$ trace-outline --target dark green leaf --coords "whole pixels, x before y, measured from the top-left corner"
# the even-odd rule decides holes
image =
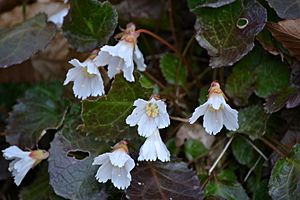
[[[235,132],[243,133],[247,135],[253,140],[257,139],[264,135],[265,133],[266,121],[267,123],[268,116],[264,111],[263,107],[258,105],[254,105],[254,106],[247,107],[240,110],[239,111],[238,117],[239,129]]]
[[[190,9],[195,9],[201,7],[211,7],[215,8],[223,6],[227,4],[229,4],[237,0],[188,0],[188,5]]]
[[[208,151],[205,147],[199,140],[189,139],[185,142],[185,146],[184,144],[186,158],[190,160],[194,160],[196,159],[204,156],[207,155]]]
[[[18,144],[22,146],[31,147],[35,146],[36,144],[43,135],[45,129],[52,128],[57,128],[60,124],[63,118],[65,106],[65,102],[61,99],[63,91],[62,83],[58,82],[54,82],[50,84],[44,84],[38,85],[32,88],[27,90],[24,97],[19,99],[17,104],[14,106],[13,111],[9,114],[8,123],[5,133],[6,135],[6,139],[11,145]]]
[[[75,200],[84,200],[88,199],[93,200],[100,200],[108,198],[101,184],[96,181],[95,176],[97,170],[99,166],[92,166],[93,158],[108,149],[106,144],[98,142],[92,137],[85,134],[78,130],[77,126],[81,124],[80,119],[80,110],[78,105],[71,108],[70,112],[66,117],[64,127],[57,133],[54,139],[51,143],[51,147],[49,151],[50,155],[48,159],[49,165],[49,169],[50,183],[56,194],[65,198]],[[87,153],[88,156],[80,160],[73,154],[68,154],[71,152],[80,152]]]
[[[268,114],[269,113],[273,113],[278,111],[285,106],[288,100],[290,99],[291,95],[295,94],[297,92],[295,88],[291,87],[287,87],[272,95],[267,98],[264,107]]]
[[[276,12],[280,18],[287,19],[295,19],[300,18],[300,1],[298,0],[283,0],[285,1],[279,0],[267,0],[270,6],[275,9]]]
[[[251,191],[252,193],[252,200],[271,200],[271,198],[269,194],[268,193],[268,184],[266,180],[262,180],[260,176],[251,176],[247,181],[248,191]]]
[[[141,84],[141,86],[147,89],[152,89],[153,87],[153,83],[144,75],[142,73],[139,79],[139,83]]]
[[[245,105],[248,103],[248,99],[253,92],[255,88],[256,76],[254,72],[255,68],[259,65],[261,61],[261,57],[264,56],[263,50],[261,48],[257,47],[255,49],[246,56],[239,62],[236,64],[232,72],[227,79],[226,86],[226,94],[232,99],[233,99],[235,104],[238,105]]]
[[[105,44],[109,39],[113,33],[117,25],[118,18],[117,13],[115,9],[110,3],[106,1],[102,3],[96,0],[72,0],[70,6],[70,10],[69,14],[65,17],[63,27],[64,36],[68,39],[69,43],[78,51],[89,51],[94,49]]]
[[[278,91],[288,86],[290,73],[288,68],[285,64],[278,60],[271,57],[264,57],[261,64],[260,65],[256,67],[255,71],[257,78],[256,84],[256,88],[255,92],[257,96],[264,98],[265,98]]]
[[[49,43],[55,35],[56,31],[56,28],[54,24],[46,22],[46,14],[39,14],[34,17],[22,23],[17,25],[10,29],[0,32],[0,67],[5,67],[20,63],[26,60],[39,51],[44,49]]]
[[[239,182],[235,181],[235,182],[226,183],[218,182],[212,182],[207,185],[205,189],[205,195],[206,197],[211,196],[216,196],[221,197],[227,200],[248,200],[249,198],[246,193],[242,186]]]
[[[210,8],[199,8],[191,10],[195,13],[197,17],[195,28],[197,32],[196,38],[201,46],[205,48],[210,56],[212,56],[210,60],[210,64],[213,68],[232,65],[248,53],[254,46],[253,42],[254,38],[264,27],[266,20],[266,10],[257,2],[253,0],[237,0],[235,2],[216,9]],[[243,27],[238,27],[237,23],[242,20],[249,22]]]
[[[184,85],[185,82],[187,77],[187,73],[185,68],[181,63],[181,62],[176,55],[169,53],[167,53],[163,55],[160,60],[160,67],[163,75],[168,83],[173,84]]]
[[[293,149],[292,153],[287,157],[281,160],[277,161],[272,171],[272,173],[269,182],[269,193],[273,199],[277,199],[296,200],[300,199],[300,148],[300,144],[296,144]]]
[[[257,154],[255,150],[253,148],[246,140],[239,137],[238,137],[234,139],[231,146],[232,150],[232,152],[235,158],[240,164],[249,166],[255,162],[255,159],[257,159]]]
[[[148,100],[151,94],[151,90],[144,89],[138,82],[132,83],[127,82],[121,75],[118,75],[113,82],[110,90],[107,96],[101,98],[95,101],[88,101],[90,100],[83,101],[82,106],[83,106],[82,117],[84,124],[85,129],[88,133],[92,135],[98,139],[111,140],[127,138],[130,139],[129,132],[133,135],[137,135],[136,131],[128,126],[125,122],[128,115],[130,115],[134,107],[133,106],[134,101],[139,98]]]
[[[132,173],[133,178],[131,184],[126,193],[129,199],[136,200],[142,199],[146,200],[161,199],[174,199],[199,200],[203,199],[203,193],[201,189],[200,183],[196,174],[192,170],[188,169],[187,165],[183,162],[175,163],[145,162],[141,162],[138,166],[135,167]]]

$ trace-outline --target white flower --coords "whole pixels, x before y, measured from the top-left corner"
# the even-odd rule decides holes
[[[238,114],[237,110],[233,109],[226,103],[225,96],[220,88],[219,83],[213,81],[209,90],[208,100],[202,105],[196,108],[192,116],[189,120],[191,124],[195,122],[200,116],[204,115],[204,119],[203,126],[205,128],[206,132],[210,134],[215,135],[220,132],[224,124],[227,129],[232,131],[237,130],[239,126],[238,123]]]
[[[93,61],[94,60],[88,59],[82,63],[80,62],[76,59],[72,59],[72,60],[68,62],[74,66],[74,68],[73,68],[68,71],[64,85],[65,85],[72,81],[74,82],[73,89],[74,95],[80,99],[85,99],[89,96],[95,96],[102,95],[106,92],[104,90],[103,81],[101,75],[97,67]]]
[[[170,153],[167,148],[165,144],[163,142],[160,136],[158,129],[156,129],[153,134],[148,137],[142,146],[141,146],[139,155],[138,160],[141,161],[145,160],[146,161],[155,161],[157,158],[163,162],[170,161]]]
[[[156,129],[160,129],[169,126],[170,122],[170,119],[166,109],[166,105],[163,101],[154,99],[152,97],[150,101],[146,101],[142,99],[138,99],[134,102],[134,106],[136,106],[131,115],[129,115],[126,119],[126,123],[131,126],[139,125],[138,126],[138,131],[139,135],[146,137],[148,137],[153,134]]]
[[[19,186],[21,182],[30,169],[37,165],[37,164],[41,162],[41,160],[48,158],[49,154],[48,152],[42,150],[28,151],[23,151],[19,148],[16,146],[11,146],[2,151],[3,152],[3,156],[8,160],[13,160],[10,164],[8,170],[12,173],[14,177],[14,181],[17,186]]]
[[[130,171],[134,168],[135,164],[133,159],[128,155],[128,149],[126,143],[127,142],[122,141],[115,145],[114,148],[113,152],[109,153],[105,153],[100,155],[95,158],[94,159],[94,163],[93,161],[92,165],[101,165],[98,170],[95,176],[97,180],[101,183],[103,183],[107,182],[107,180],[111,179],[111,181],[116,188],[121,189],[126,189],[130,184],[131,180],[131,176]]]
[[[123,71],[123,75],[126,80],[132,82],[134,81],[133,70],[134,72],[134,62],[136,63],[138,70],[143,71],[145,70],[146,66],[144,63],[144,58],[142,54],[137,45],[137,39],[138,35],[135,31],[135,25],[131,23],[127,25],[127,29],[121,33],[116,37],[121,37],[121,40],[114,46],[104,45],[100,50],[97,57],[95,59],[95,63],[99,66],[103,66],[108,65],[108,74],[109,78],[113,78],[119,72]]]
[[[63,23],[64,18],[68,13],[69,12],[69,8],[63,8],[63,9],[54,14],[48,18],[49,23],[50,22],[53,22],[55,24],[59,27],[61,27]]]

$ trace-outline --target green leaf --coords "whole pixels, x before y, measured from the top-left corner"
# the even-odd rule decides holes
[[[237,182],[230,185],[221,183],[216,183],[216,182],[214,183],[210,183],[206,186],[205,195],[206,196],[218,196],[224,198],[228,200],[237,200],[241,199],[246,200],[250,198],[247,195],[247,194],[243,188],[240,183]]]
[[[267,98],[264,107],[268,114],[269,113],[273,113],[278,111],[285,106],[289,99],[290,99],[291,95],[295,94],[297,92],[295,88],[291,87],[287,87],[272,95]]]
[[[205,147],[199,140],[189,139],[184,143],[185,154],[188,160],[194,160],[204,156],[207,155],[208,151]]]
[[[56,31],[56,28],[54,24],[46,22],[46,14],[39,14],[34,17],[28,20],[9,29],[0,32],[0,68],[7,67],[16,64],[18,64],[26,60],[39,51],[44,49],[48,45],[55,35]]]
[[[248,192],[251,191],[252,195],[252,200],[271,200],[271,198],[269,194],[268,193],[268,184],[266,180],[261,178],[261,177],[256,175],[254,176],[250,176],[247,181],[247,184]]]
[[[255,71],[257,78],[256,84],[256,88],[255,92],[257,96],[264,98],[265,98],[278,91],[288,86],[290,73],[288,68],[285,64],[278,60],[270,57],[264,57],[261,64],[260,65],[256,67]]]
[[[63,128],[56,134],[54,139],[51,143],[51,147],[49,151],[50,155],[48,159],[49,165],[48,172],[49,170],[50,183],[56,194],[67,199],[78,200],[84,200],[88,199],[93,200],[103,200],[107,198],[107,195],[102,186],[94,177],[99,166],[92,166],[93,158],[108,149],[108,145],[97,141],[91,136],[89,136],[82,132],[77,126],[81,124],[80,117],[80,106],[73,106],[67,116]],[[81,157],[77,154],[86,155],[86,157]]]
[[[187,76],[187,72],[185,68],[179,59],[175,54],[167,53],[163,55],[160,60],[160,67],[163,75],[168,83],[173,84],[184,85]]]
[[[261,57],[265,55],[262,49],[257,47],[252,51],[239,62],[234,67],[232,72],[227,79],[226,84],[226,93],[229,97],[233,99],[235,104],[238,105],[245,105],[248,103],[248,99],[251,95],[255,89],[256,76],[254,72],[255,68],[259,65],[261,61]]]
[[[40,167],[39,165],[39,170],[36,177],[35,178],[29,185],[24,187],[20,192],[19,197],[22,200],[63,200],[65,199],[58,196],[54,193],[52,188],[49,183],[49,177],[47,169],[48,167],[46,163],[45,164],[43,163]]]
[[[115,9],[110,3],[106,1],[102,3],[96,0],[72,0],[70,3],[70,10],[69,14],[65,17],[63,27],[62,26],[64,35],[68,40],[71,45],[78,51],[89,51],[101,46],[105,44],[109,39],[113,33],[117,25],[118,18],[117,13]]]
[[[198,100],[199,104],[204,104],[207,100],[208,95],[208,91],[210,87],[210,85],[203,85],[205,86],[201,87]]]
[[[132,181],[130,187],[126,191],[126,195],[131,199],[142,199],[146,200],[161,199],[180,199],[199,200],[203,199],[203,193],[201,189],[200,183],[196,174],[192,170],[188,168],[186,164],[182,162],[177,163],[145,162],[140,162],[134,169],[132,173]]]
[[[132,135],[137,136],[137,133],[124,122],[129,114],[130,115],[134,107],[133,106],[134,101],[139,98],[148,100],[151,94],[151,90],[144,89],[138,82],[132,83],[127,82],[121,75],[117,75],[107,96],[102,97],[95,101],[85,100],[82,104],[83,111],[82,112],[82,117],[84,124],[85,129],[88,133],[92,135],[98,139],[111,140],[127,138],[128,140]],[[127,135],[131,133],[131,135]]]
[[[188,0],[188,5],[190,9],[195,9],[201,7],[211,7],[215,8],[223,6],[231,3],[237,0]]]
[[[257,139],[264,135],[265,133],[266,123],[268,119],[269,116],[265,113],[263,107],[259,105],[253,105],[239,110],[238,118],[239,128],[236,132],[242,133],[247,135],[253,140]]]
[[[139,80],[139,84],[140,82],[141,86],[147,89],[152,89],[154,87],[153,84],[145,75],[141,74]]]
[[[293,150],[289,156],[281,160],[277,161],[277,162],[272,170],[271,176],[269,182],[269,194],[271,195],[272,199],[277,199],[296,200],[300,199],[300,181],[299,183],[300,177],[300,145],[298,142],[293,148]]]
[[[238,137],[234,139],[231,145],[232,152],[235,158],[240,164],[250,166],[255,162],[255,159],[257,159],[257,154],[255,150],[253,148],[246,140],[239,137]]]
[[[298,0],[284,0],[286,1],[278,0],[267,0],[267,1],[272,8],[274,8],[274,9],[280,18],[287,19],[295,19],[300,18],[300,1]]]
[[[210,8],[202,8],[192,9],[197,18],[195,28],[197,33],[196,38],[199,44],[209,52],[207,53],[211,56],[210,65],[213,68],[232,65],[248,53],[254,46],[254,38],[264,27],[266,20],[266,10],[259,3],[254,0],[236,0],[235,2],[216,9]],[[237,24],[242,20],[246,21],[247,18],[248,23],[243,27],[238,27]]]
[[[13,111],[9,113],[8,124],[5,133],[6,137],[6,141],[12,145],[16,144],[27,147],[32,147],[36,145],[39,140],[43,135],[45,130],[49,128],[56,128],[60,125],[64,115],[65,103],[62,99],[63,89],[62,83],[58,82],[53,82],[49,84],[41,84],[27,90],[25,93],[24,97],[19,99],[17,104],[13,107]]]

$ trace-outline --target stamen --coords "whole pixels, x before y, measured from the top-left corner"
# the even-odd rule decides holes
[[[159,112],[158,106],[157,105],[153,103],[148,103],[150,104],[147,104],[146,108],[146,112],[147,116],[152,117],[150,118],[154,118],[158,116]]]

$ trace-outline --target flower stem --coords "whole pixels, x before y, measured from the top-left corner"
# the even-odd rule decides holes
[[[221,153],[217,159],[214,163],[213,165],[209,170],[209,171],[208,175],[210,176],[212,172],[223,156],[230,145],[234,138],[234,137],[235,136],[231,137],[225,146]]]
[[[184,122],[184,123],[188,123],[189,122],[188,119],[178,117],[170,116],[170,119],[177,121]]]
[[[176,54],[180,55],[179,51],[171,44],[164,39],[159,36],[156,34],[148,30],[144,29],[140,29],[135,32],[137,33],[144,33],[149,35],[156,39],[160,42],[165,45],[171,50],[175,52]]]

